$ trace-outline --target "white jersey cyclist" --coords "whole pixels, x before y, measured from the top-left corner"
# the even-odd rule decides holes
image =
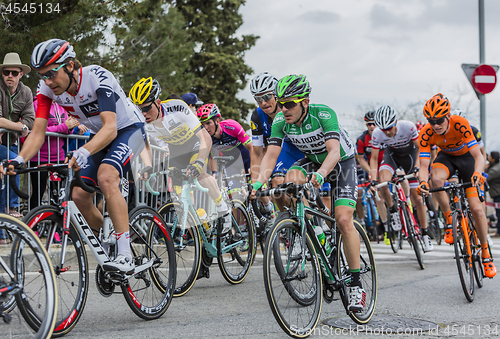
[[[413,141],[418,139],[419,133],[414,123],[409,121],[401,120],[396,121],[397,132],[396,135],[392,137],[388,137],[383,133],[381,129],[377,127],[373,132],[372,137],[372,148],[377,149],[382,149],[384,145],[388,148],[387,152],[395,153],[400,156],[411,153],[416,149]]]
[[[138,107],[131,102],[118,83],[113,74],[101,66],[95,65],[92,65],[79,68],[79,81],[76,95],[72,95],[66,92],[58,96],[47,86],[43,80],[40,80],[37,91],[39,103],[39,108],[37,112],[37,117],[47,118],[52,100],[62,106],[68,113],[90,129],[92,134],[96,134],[102,127],[102,122],[99,115],[101,111],[111,111],[117,113],[117,129],[119,130],[137,123],[143,123],[144,119]],[[49,109],[44,110],[42,106],[47,106]]]

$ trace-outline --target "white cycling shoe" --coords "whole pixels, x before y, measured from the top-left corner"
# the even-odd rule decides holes
[[[112,261],[103,264],[103,268],[105,271],[112,272],[117,272],[129,274],[133,273],[135,269],[135,265],[132,260],[124,255],[120,254]]]

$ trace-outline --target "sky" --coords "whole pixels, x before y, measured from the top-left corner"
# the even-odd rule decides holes
[[[254,34],[260,37],[253,48],[246,52],[244,60],[255,72],[247,80],[266,70],[279,78],[289,74],[305,74],[312,87],[311,102],[325,104],[337,112],[341,124],[354,140],[365,128],[361,118],[367,109],[387,104],[402,112],[408,107],[423,107],[426,101],[439,91],[449,98],[453,109],[459,108],[465,111],[471,124],[479,128],[479,101],[461,67],[462,63],[479,64],[479,51],[478,0],[311,0],[307,1],[291,0],[248,0],[240,9],[244,23],[236,33],[242,35]],[[500,65],[500,0],[485,0],[485,64]],[[500,150],[500,138],[496,138],[500,124],[500,89],[498,85],[495,90],[486,96],[486,151]],[[237,96],[250,102],[253,101],[248,86]]]

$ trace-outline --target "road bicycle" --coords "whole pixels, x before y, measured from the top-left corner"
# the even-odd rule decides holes
[[[480,289],[483,285],[483,280],[485,276],[484,269],[481,259],[481,247],[478,240],[476,229],[474,221],[465,192],[466,188],[472,187],[472,182],[462,183],[453,182],[446,186],[432,189],[428,192],[434,192],[445,191],[449,193],[452,219],[452,225],[454,244],[455,259],[462,288],[466,298],[471,303],[474,299],[474,280]],[[485,201],[479,191],[479,187],[476,186],[480,200]],[[488,244],[490,255],[492,255],[491,249]]]
[[[104,220],[100,236],[96,236],[72,199],[72,190],[75,185],[90,193],[101,191],[97,188],[87,186],[80,177],[80,173],[67,168],[67,164],[41,166],[16,170],[17,174],[44,171],[56,172],[63,180],[64,191],[57,205],[42,205],[31,211],[23,220],[33,231],[48,230],[48,236],[42,238],[42,242],[48,253],[55,271],[58,288],[59,306],[54,336],[61,336],[70,332],[76,325],[82,314],[89,291],[90,272],[85,243],[97,262],[95,277],[96,287],[102,296],[108,297],[115,293],[115,287],[119,286],[128,305],[136,315],[145,320],[157,319],[166,312],[172,299],[176,272],[174,257],[174,248],[163,219],[152,209],[146,206],[140,206],[131,211],[129,219],[131,253],[136,267],[133,273],[125,274],[104,271],[101,265],[114,259],[117,254],[116,238],[113,226],[106,210],[106,205],[103,197],[102,206]],[[20,191],[11,176],[11,184],[16,194],[27,200],[28,195]],[[35,300],[27,300],[26,304],[19,304],[18,307],[36,307]],[[28,321],[36,325],[41,319],[34,313]],[[61,229],[61,242],[57,243],[54,234]],[[122,189],[122,194],[126,195],[127,189],[126,184]],[[20,270],[18,265],[13,269]]]
[[[403,240],[406,239],[414,251],[419,265],[421,269],[425,268],[423,257],[423,241],[419,231],[419,226],[413,214],[405,194],[401,183],[407,179],[413,178],[416,171],[415,169],[413,172],[407,175],[402,175],[394,174],[393,178],[389,181],[378,184],[376,187],[379,188],[389,185],[393,203],[397,208],[401,223],[401,230],[393,230],[391,224],[391,214],[389,208],[387,210],[388,219],[387,223],[389,228],[388,234],[394,254],[402,247]]]
[[[309,336],[317,325],[321,311],[323,299],[328,303],[336,299],[333,293],[338,292],[349,317],[358,324],[365,324],[370,320],[374,312],[377,296],[377,279],[375,262],[370,242],[362,226],[356,220],[354,224],[359,236],[361,247],[360,255],[361,281],[367,295],[365,307],[359,313],[348,312],[348,301],[347,287],[352,278],[344,252],[342,236],[336,226],[335,218],[321,212],[325,207],[316,191],[310,183],[299,185],[287,182],[269,190],[257,191],[256,197],[287,194],[297,200],[293,206],[282,213],[268,234],[264,254],[264,284],[268,301],[274,316],[281,328],[291,337],[302,338]],[[322,227],[322,220],[331,225],[331,230],[326,235],[326,240],[323,245],[315,234],[314,227]],[[306,199],[310,207],[304,204]]]
[[[254,247],[254,237],[253,226],[243,203],[236,199],[226,201],[232,211],[232,226],[228,233],[222,233],[224,217],[217,217],[217,211],[209,206],[203,206],[208,218],[201,220],[191,197],[191,189],[203,192],[209,191],[200,185],[198,181],[185,175],[184,171],[174,168],[170,169],[152,174],[146,184],[148,191],[155,195],[160,195],[151,186],[151,180],[158,176],[166,174],[171,178],[174,185],[181,185],[179,195],[172,194],[172,200],[161,206],[158,212],[166,222],[168,231],[174,242],[177,267],[177,279],[173,297],[179,297],[186,294],[193,286],[198,277],[209,277],[209,269],[215,257],[224,279],[231,284],[237,284],[242,282],[248,274],[253,259]],[[223,198],[227,200],[227,191],[222,190]]]
[[[435,208],[431,195],[423,195],[424,206],[426,206],[427,213],[428,227],[430,237],[434,239],[438,245],[442,245],[441,244],[443,237],[443,233],[445,222],[444,216],[439,208]]]
[[[0,324],[0,333],[12,337],[46,339],[52,335],[56,320],[58,300],[56,289],[56,281],[54,272],[47,253],[39,239],[29,227],[17,219],[5,214],[0,214],[0,228],[12,236],[13,240],[12,245],[0,245],[0,316],[5,324]],[[39,321],[35,323],[27,320],[35,316]],[[36,304],[31,303],[36,299]],[[20,306],[16,310],[16,305]]]
[[[378,225],[377,226],[379,216],[377,211],[374,193],[370,190],[370,182],[363,182],[360,184],[358,184],[358,188],[362,188],[362,201],[363,209],[365,217],[365,224],[367,228],[367,232],[371,239],[376,240],[378,244],[380,241]]]

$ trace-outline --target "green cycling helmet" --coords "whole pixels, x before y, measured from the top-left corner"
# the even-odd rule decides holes
[[[288,98],[292,97],[307,98],[311,94],[312,89],[309,83],[304,75],[288,75],[279,80],[274,90],[275,95],[277,99]]]

